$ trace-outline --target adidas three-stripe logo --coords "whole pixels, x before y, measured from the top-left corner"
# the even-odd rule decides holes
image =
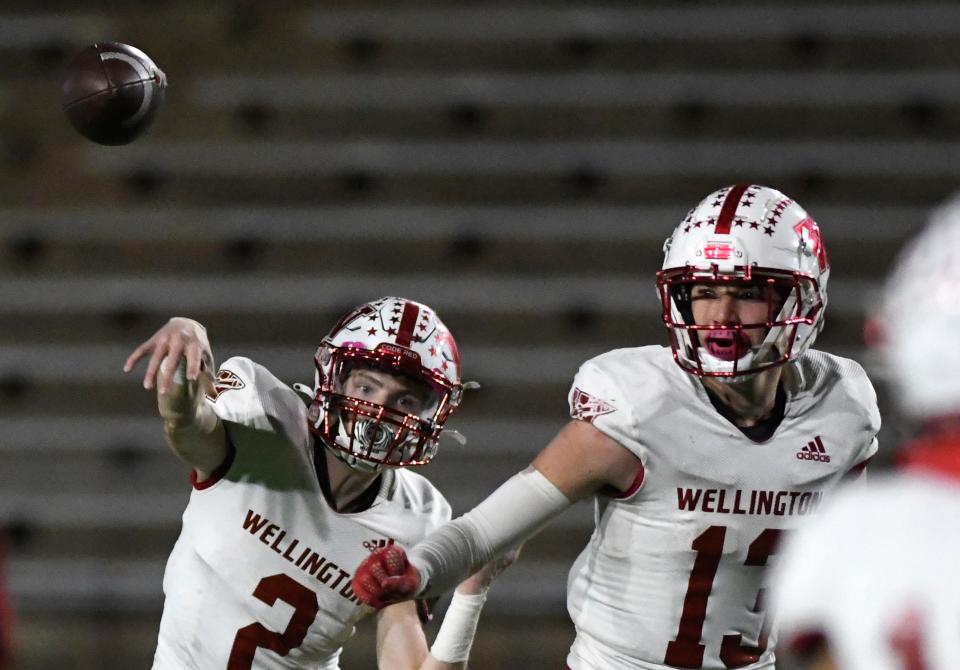
[[[363,547],[367,549],[371,552],[384,547],[392,545],[396,542],[392,537],[387,539],[376,539],[368,541],[365,541],[362,543]]]
[[[796,458],[800,460],[810,460],[822,462],[830,462],[831,458],[827,453],[820,436],[819,435],[797,452]]]

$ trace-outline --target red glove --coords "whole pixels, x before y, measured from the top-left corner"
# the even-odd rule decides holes
[[[399,546],[394,544],[376,550],[359,565],[354,574],[351,586],[354,593],[361,602],[378,609],[394,603],[412,599],[420,588],[420,574],[408,561],[405,551]]]

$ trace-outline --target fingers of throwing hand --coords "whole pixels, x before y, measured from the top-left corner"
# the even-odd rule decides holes
[[[186,375],[188,381],[193,381],[198,378],[201,366],[201,348],[199,342],[193,340],[186,343],[184,354],[187,360]]]
[[[182,354],[186,359],[186,378],[190,381],[198,380],[203,364],[212,371],[213,361],[205,330],[201,325],[189,319],[174,317],[132,352],[124,364],[124,371],[129,373],[141,359],[149,355],[149,359],[143,382],[144,389],[150,389],[157,386],[160,393],[168,393]],[[164,357],[169,358],[171,365],[160,367]]]
[[[164,360],[167,362],[161,366],[159,374],[157,378],[158,382],[158,391],[163,394],[169,393],[172,384],[184,350],[184,344],[182,340],[172,338]]]
[[[154,344],[152,338],[139,345],[129,356],[124,363],[123,370],[127,373],[131,371],[136,364],[144,355],[150,351]]]

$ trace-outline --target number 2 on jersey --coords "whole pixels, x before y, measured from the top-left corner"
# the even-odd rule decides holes
[[[710,526],[693,541],[692,548],[697,554],[690,576],[676,639],[668,643],[664,663],[669,666],[692,669],[701,668],[706,645],[702,644],[701,640],[708,602],[722,555],[727,528],[723,526]],[[761,630],[756,647],[742,646],[742,634],[736,633],[724,635],[721,644],[720,658],[727,668],[734,669],[756,662],[767,647],[767,630]],[[768,557],[774,553],[781,531],[777,529],[766,529],[750,544],[744,566],[765,567]],[[753,611],[760,613],[764,607],[764,589],[760,589]]]
[[[226,670],[251,670],[257,648],[266,648],[281,656],[286,656],[289,652],[302,644],[308,630],[319,610],[317,594],[285,574],[281,573],[263,578],[258,584],[252,595],[272,607],[279,599],[295,608],[294,612],[284,631],[280,633],[269,630],[259,623],[253,623],[238,630],[231,651]]]

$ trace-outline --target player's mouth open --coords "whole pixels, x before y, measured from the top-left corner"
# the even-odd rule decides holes
[[[729,330],[718,330],[709,332],[705,337],[707,350],[712,356],[725,361],[734,361],[745,355],[750,349],[750,340],[743,331]]]

